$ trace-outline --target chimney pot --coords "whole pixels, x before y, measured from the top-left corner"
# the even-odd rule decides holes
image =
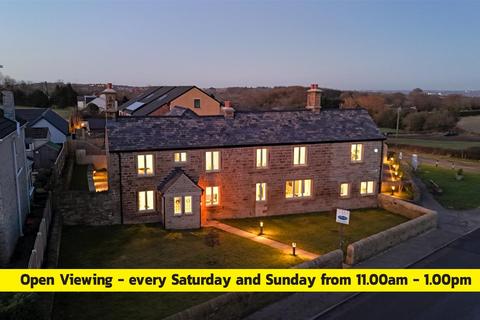
[[[113,88],[112,83],[107,83],[107,89],[112,89]]]

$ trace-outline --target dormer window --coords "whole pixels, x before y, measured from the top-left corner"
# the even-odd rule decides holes
[[[145,155],[137,155],[137,174],[140,176],[153,175],[154,173],[154,168],[153,155],[151,154],[147,154]]]

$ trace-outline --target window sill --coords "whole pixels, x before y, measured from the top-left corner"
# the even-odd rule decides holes
[[[302,200],[312,200],[313,198],[313,196],[307,196],[303,197],[298,197],[286,198],[285,196],[285,200],[289,201]]]
[[[156,209],[150,209],[146,210],[138,210],[137,213],[141,214],[148,213],[152,213],[156,212]]]
[[[205,173],[208,173],[206,174],[211,173],[217,173],[221,171],[222,170],[205,170]]]
[[[138,179],[139,178],[153,177],[156,175],[154,174],[137,174]]]
[[[365,197],[371,196],[375,196],[377,194],[375,193],[370,193],[366,194],[360,194],[360,196]]]
[[[308,164],[293,164],[293,167],[296,168],[308,167]]]

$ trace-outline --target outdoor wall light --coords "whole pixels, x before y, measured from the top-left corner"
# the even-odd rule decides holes
[[[263,231],[265,231],[263,229],[264,225],[263,221],[260,221],[260,233],[258,234],[263,235]]]
[[[378,148],[375,148],[374,151],[376,153],[378,153]]]
[[[292,242],[291,247],[292,245],[292,255],[295,256],[296,256],[296,242]]]

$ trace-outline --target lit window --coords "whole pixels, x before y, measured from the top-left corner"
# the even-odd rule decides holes
[[[141,211],[146,211],[153,210],[155,209],[154,198],[154,191],[140,191],[138,194],[138,210]]]
[[[296,165],[305,165],[306,163],[306,147],[294,147],[294,155],[293,164]]]
[[[138,155],[137,158],[137,169],[138,175],[153,175],[154,173],[153,155],[149,154],[147,155]]]
[[[363,145],[361,144],[352,144],[351,147],[351,161],[354,162],[361,162],[363,159]]]
[[[201,106],[201,100],[199,99],[194,99],[194,108],[200,108]]]
[[[374,181],[364,181],[366,182],[361,182],[360,190],[360,194],[364,195],[373,194],[374,194]]]
[[[290,180],[286,182],[285,197],[288,198],[293,198],[310,197],[311,195],[311,179],[306,179],[304,180]]]
[[[182,213],[182,197],[174,197],[174,215],[181,215]]]
[[[218,151],[207,151],[206,154],[206,171],[218,171],[220,168],[220,152]]]
[[[266,201],[266,183],[256,183],[256,201]]]
[[[186,162],[187,160],[187,153],[185,152],[175,152],[174,155],[174,161],[177,162]]]
[[[256,149],[256,167],[259,168],[266,168],[268,163],[267,156],[268,152],[266,148],[261,148],[263,149]]]
[[[211,206],[218,205],[219,203],[219,190],[218,186],[215,186],[211,187],[207,187],[206,190],[206,204],[207,206]]]
[[[349,197],[350,187],[349,183],[341,183],[340,186],[340,197]]]
[[[184,213],[187,214],[192,214],[192,196],[185,196],[184,199]]]

